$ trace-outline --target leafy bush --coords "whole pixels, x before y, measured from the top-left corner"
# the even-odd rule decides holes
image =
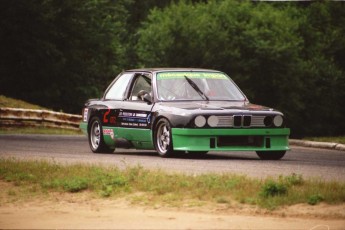
[[[111,180],[109,184],[110,185],[112,185],[116,187],[120,187],[124,186],[128,183],[126,179],[127,178],[125,178],[121,176],[117,177]]]
[[[72,178],[72,179],[65,181],[63,185],[64,190],[69,192],[74,193],[82,191],[88,189],[88,183],[87,179],[81,178]]]
[[[269,181],[262,186],[260,195],[266,198],[271,197],[284,195],[287,193],[288,189],[286,185],[282,183],[279,182]]]
[[[308,199],[308,204],[313,205],[315,205],[319,203],[324,200],[323,196],[319,194],[314,194],[316,195],[311,195]]]
[[[108,186],[110,185],[106,186],[103,186],[101,192],[100,190],[100,195],[103,197],[110,197],[111,193],[112,195],[113,190],[112,186]]]

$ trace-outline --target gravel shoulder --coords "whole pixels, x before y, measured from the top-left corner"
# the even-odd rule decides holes
[[[328,218],[320,218],[311,216],[291,217],[284,210],[285,216],[272,216],[264,214],[239,213],[233,210],[201,210],[169,208],[152,208],[136,206],[132,206],[123,201],[99,200],[77,200],[69,199],[51,201],[40,200],[30,201],[19,203],[0,205],[0,228],[5,229],[115,229],[344,229],[345,223],[344,218],[340,219]],[[302,207],[294,207],[299,209]],[[344,206],[339,209],[344,209]]]
[[[44,196],[11,198],[9,191],[14,185],[4,182],[0,182],[0,186],[4,189],[0,190],[0,229],[311,229],[315,230],[328,229],[344,229],[345,223],[345,204],[333,206],[321,204],[315,206],[305,205],[297,205],[284,208],[271,212],[246,205],[238,204],[226,205],[222,204],[209,206],[187,207],[168,207],[160,206],[150,207],[143,205],[135,205],[128,202],[126,198],[110,199],[102,199],[93,197],[86,192],[76,194],[56,193],[48,194]]]

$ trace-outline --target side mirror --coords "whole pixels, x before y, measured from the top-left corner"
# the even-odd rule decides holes
[[[147,93],[143,96],[143,100],[149,104],[152,104],[152,98],[149,93]]]
[[[142,91],[139,91],[138,96],[137,94],[138,98],[139,98],[144,101],[150,104],[152,103],[152,98],[148,92],[144,90],[140,90]]]

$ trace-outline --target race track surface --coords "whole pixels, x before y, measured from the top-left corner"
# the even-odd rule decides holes
[[[167,171],[180,172],[191,174],[199,174],[211,172],[216,173],[228,173],[243,174],[252,177],[264,178],[268,176],[290,175],[293,173],[300,174],[305,178],[318,178],[328,180],[345,181],[345,152],[340,151],[298,147],[292,146],[283,159],[279,161],[266,161],[260,160],[254,152],[211,152],[202,158],[192,158],[187,155],[176,158],[160,158],[155,151],[147,151],[128,149],[117,149],[113,154],[93,154],[89,148],[86,136],[68,136],[46,135],[0,135],[0,158],[11,158],[35,160],[45,160],[54,162],[71,164],[76,163],[83,163],[107,165],[122,168],[129,166],[141,166],[151,169],[163,169]]]

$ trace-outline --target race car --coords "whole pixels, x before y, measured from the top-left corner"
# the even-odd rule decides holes
[[[153,68],[151,69],[136,69],[124,71],[117,76],[109,86],[101,99],[92,99],[87,101],[83,110],[80,127],[88,137],[89,145],[93,153],[107,153],[112,152],[117,148],[154,149],[162,157],[170,157],[182,153],[186,154],[203,155],[211,151],[255,151],[261,160],[280,160],[289,149],[288,140],[290,129],[285,127],[284,115],[280,112],[270,108],[250,103],[248,99],[228,75],[220,71],[204,69],[189,68]]]

